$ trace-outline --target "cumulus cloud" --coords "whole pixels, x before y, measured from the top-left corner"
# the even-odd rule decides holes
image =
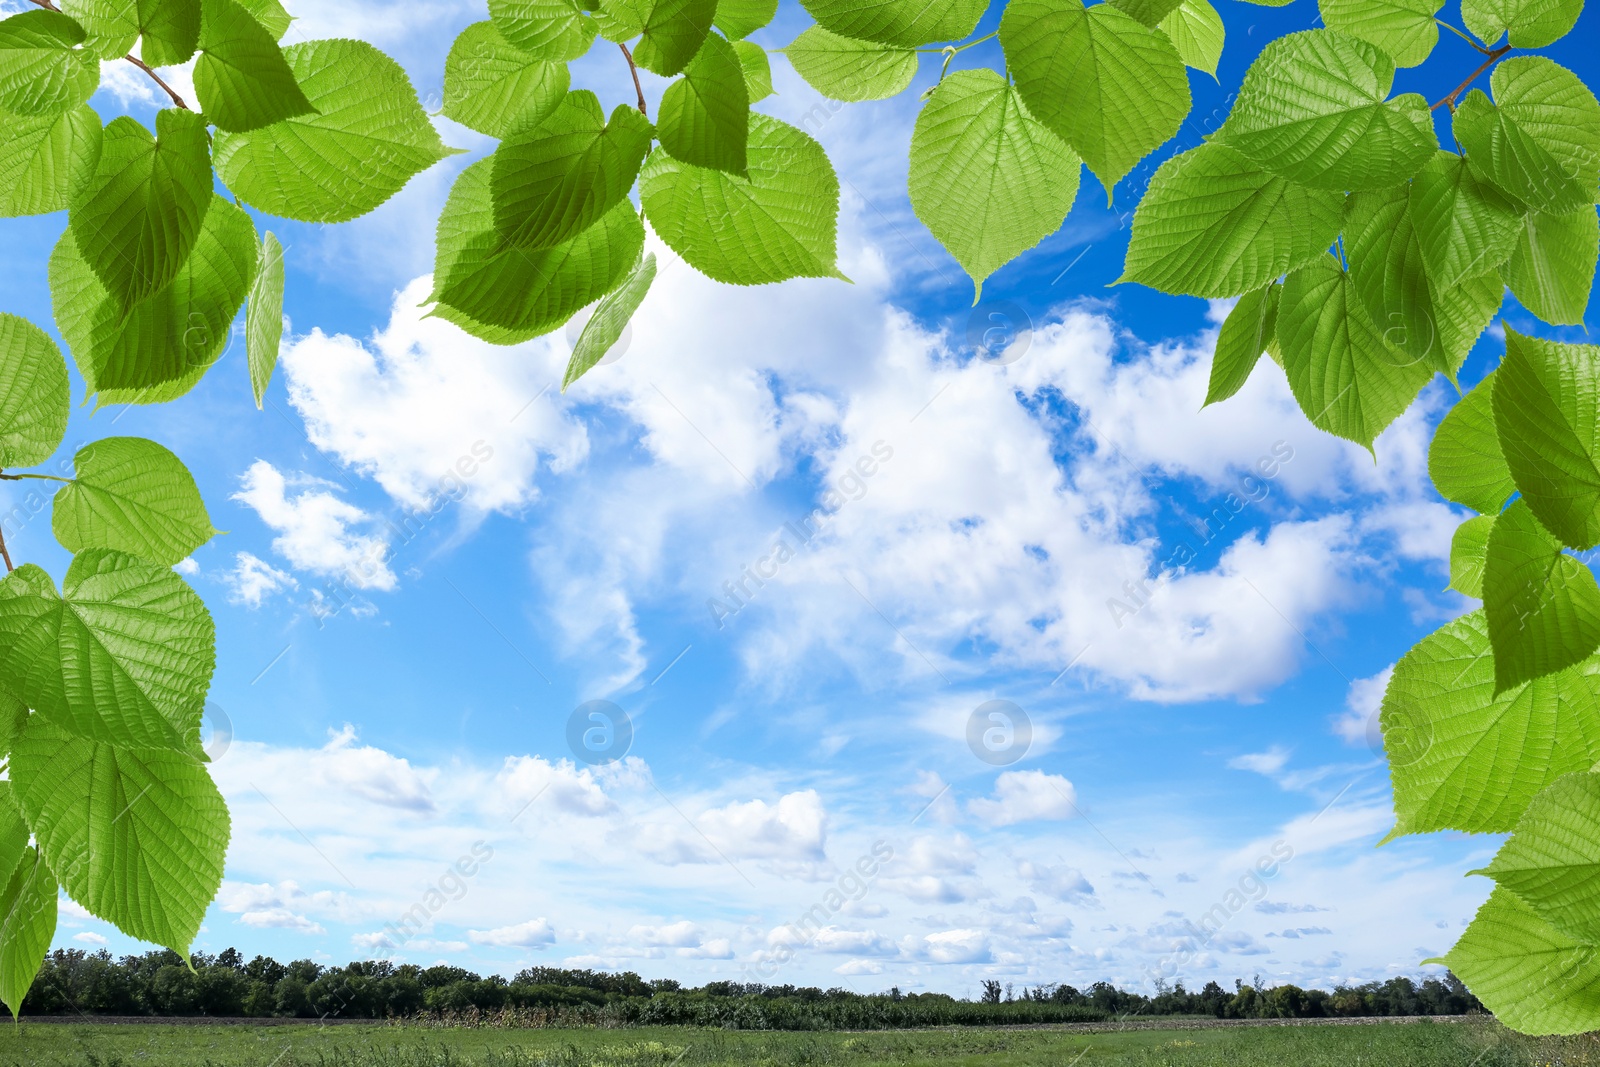
[[[539,949],[554,944],[556,939],[554,930],[546,918],[540,917],[516,924],[484,931],[478,930],[467,930],[468,939],[474,944],[504,948],[509,947]]]
[[[1007,826],[1034,820],[1062,820],[1072,818],[1076,813],[1076,793],[1072,783],[1064,777],[1035,770],[1002,772],[998,777],[993,798],[975,798],[968,803],[968,811],[981,821],[993,826]]]
[[[1067,902],[1085,902],[1094,897],[1095,889],[1080,870],[1065,864],[1052,865],[1038,864],[1021,859],[1017,864],[1017,873],[1036,892]]]
[[[1394,664],[1374,675],[1352,681],[1347,692],[1344,712],[1335,718],[1332,723],[1335,734],[1352,744],[1366,744],[1374,751],[1382,751],[1382,736],[1380,714],[1383,697],[1393,673]]]
[[[235,567],[224,574],[223,579],[229,590],[228,596],[231,601],[253,608],[259,608],[264,601],[276,593],[297,588],[298,584],[291,574],[273,567],[250,552],[238,552],[235,557]]]
[[[393,590],[397,579],[386,563],[387,541],[378,534],[357,532],[358,528],[371,525],[375,517],[328,491],[325,482],[300,478],[301,491],[290,496],[291,483],[275,466],[259,459],[241,476],[241,490],[232,497],[255,510],[265,524],[277,534],[271,545],[295,567],[320,576],[341,578],[360,589]]]

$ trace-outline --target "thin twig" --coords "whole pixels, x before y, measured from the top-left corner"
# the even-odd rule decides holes
[[[15,569],[13,564],[3,537],[3,531],[0,531],[0,557],[3,557],[8,574]]]
[[[128,54],[123,58],[145,72],[161,89],[165,91],[177,108],[190,110],[188,105],[179,94],[174,91],[151,67],[132,54]],[[31,0],[35,5],[48,10],[60,12],[60,8],[51,0]]]
[[[1457,99],[1471,84],[1480,75],[1506,54],[1512,50],[1511,45],[1506,45],[1486,53],[1487,57],[1452,93],[1430,106],[1430,110],[1436,110],[1442,106],[1447,106],[1453,111]]]
[[[648,118],[646,101],[633,55],[625,44],[619,42],[618,45],[628,64],[637,95],[637,104],[640,114]]]

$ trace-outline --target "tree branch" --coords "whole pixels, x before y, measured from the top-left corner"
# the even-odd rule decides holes
[[[179,94],[174,91],[154,70],[140,59],[131,54],[122,57],[143,71],[167,94],[177,108],[190,110],[188,105]],[[36,6],[53,11],[61,11],[52,0],[31,0]]]
[[[1457,99],[1471,84],[1475,79],[1512,49],[1509,44],[1487,53],[1487,58],[1459,85],[1447,96],[1432,105],[1429,110],[1436,110],[1442,106],[1447,106],[1453,111]]]
[[[0,555],[3,559],[8,573],[12,572],[15,569],[4,540],[3,531],[0,531]]]
[[[634,58],[625,44],[619,42],[618,45],[628,64],[637,95],[637,107],[641,114],[648,118],[646,100],[643,92]]]

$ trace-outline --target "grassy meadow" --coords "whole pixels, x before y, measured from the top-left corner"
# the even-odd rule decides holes
[[[0,1067],[472,1067],[926,1067],[1365,1067],[1600,1067],[1600,1039],[1525,1039],[1487,1020],[1081,1032],[1054,1029],[905,1031],[864,1033],[762,1033],[678,1028],[611,1030],[522,1030],[370,1025],[172,1025],[160,1023],[90,1024],[25,1023],[0,1035]]]

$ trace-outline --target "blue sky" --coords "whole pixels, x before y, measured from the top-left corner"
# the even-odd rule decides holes
[[[493,349],[422,313],[436,214],[456,173],[493,144],[441,118],[444,141],[462,148],[367,218],[336,228],[263,220],[286,245],[288,330],[266,410],[253,410],[240,338],[193,394],[162,408],[76,409],[61,456],[102,435],[146,434],[172,447],[195,472],[221,535],[183,567],[217,616],[219,662],[211,699],[233,734],[212,768],[235,817],[226,881],[196,946],[338,963],[374,955],[509,974],[532,963],[618,968],[698,982],[714,978],[971,993],[988,977],[1019,983],[1264,978],[1322,985],[1421,972],[1419,960],[1446,950],[1488,889],[1460,873],[1488,859],[1495,839],[1441,836],[1374,847],[1390,826],[1387,770],[1370,737],[1386,671],[1413,641],[1472,605],[1444,589],[1447,540],[1462,515],[1431,493],[1425,446],[1450,394],[1440,381],[1367,452],[1311,429],[1269,361],[1232,402],[1200,412],[1221,304],[1108,285],[1120,272],[1130,208],[1158,163],[1215,128],[1249,59],[1272,36],[1316,24],[1310,0],[1273,10],[1220,0],[1229,35],[1218,83],[1191,71],[1195,111],[1177,138],[1133,171],[1111,207],[1090,175],[1062,230],[990,279],[975,313],[968,279],[913,217],[903,189],[911,124],[936,62],[898,99],[844,107],[823,102],[774,54],[776,95],[758,106],[818,137],[841,175],[840,265],[851,278],[742,290],[708,282],[651,238],[663,268],[620,356],[559,394],[569,343],[562,332],[513,349]],[[299,3],[290,40],[360,35],[400,58],[432,111],[449,40],[485,11],[464,3],[360,0],[323,12]],[[65,218],[7,220],[5,310],[50,325],[45,265]],[[997,699],[1025,710],[1032,739],[1012,763],[981,760],[967,742],[973,714]],[[575,708],[609,700],[632,724],[625,757],[592,764],[567,741]],[[1446,32],[1426,66],[1399,74],[1399,87],[1438,99],[1478,63],[1476,53]],[[109,66],[97,108],[147,118],[155,101],[130,65]],[[632,98],[622,59],[603,48],[574,71],[608,106]],[[57,946],[142,948],[65,901]],[[8,538],[14,558],[66,567],[38,519]],[[1550,54],[1592,80],[1591,14]],[[781,48],[808,22],[788,0],[758,42]],[[1001,360],[978,359],[969,338],[993,326],[1016,343]],[[1461,379],[1473,383],[1500,358],[1500,342],[1485,334]],[[1229,920],[1201,944],[1187,925],[1221,903]],[[798,944],[789,924],[815,907],[825,929]],[[784,528],[825,508],[809,542]],[[988,45],[963,53],[958,64],[999,63]],[[1510,301],[1505,321],[1548,334]]]

